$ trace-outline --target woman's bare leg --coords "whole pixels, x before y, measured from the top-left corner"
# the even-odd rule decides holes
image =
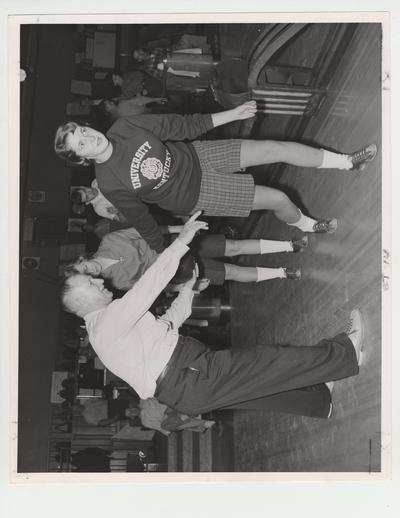
[[[238,282],[258,282],[258,276],[257,267],[238,266],[227,263],[224,263],[225,271],[225,280],[230,280]],[[265,272],[269,279],[280,278],[284,278],[285,274],[283,268],[262,268],[269,271]]]
[[[322,164],[323,158],[323,151],[306,145],[293,142],[285,142],[269,140],[243,140],[241,145],[240,164],[241,168],[281,162],[293,165],[305,167],[318,167]]]
[[[301,213],[297,206],[294,204],[284,192],[270,187],[255,185],[255,193],[253,203],[252,210],[272,210],[277,218],[287,223],[295,223],[301,218]]]
[[[240,255],[256,255],[269,253],[290,252],[294,251],[292,241],[283,241],[260,239],[228,240],[227,238],[224,256],[228,257],[232,257]]]
[[[377,153],[377,148],[376,144],[370,144],[351,154],[336,153],[328,150],[315,148],[307,145],[294,142],[277,141],[269,140],[243,140],[241,146],[240,162],[241,168],[266,164],[281,162],[296,166],[326,169],[355,170],[362,170],[366,167],[367,163],[373,161]]]
[[[256,185],[252,210],[272,210],[277,218],[285,222],[290,225],[295,226],[304,232],[331,233],[335,232],[337,227],[337,221],[335,218],[320,220],[316,220],[303,214],[300,210],[289,198],[284,192],[269,187]]]
[[[224,263],[225,271],[225,280],[230,280],[238,282],[259,282],[278,278],[300,280],[301,276],[301,270],[294,268],[276,268],[254,267],[240,266]]]

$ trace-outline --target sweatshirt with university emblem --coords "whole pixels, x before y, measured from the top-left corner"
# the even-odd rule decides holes
[[[119,119],[111,127],[106,134],[113,146],[112,155],[106,162],[94,165],[99,188],[103,195],[121,211],[153,249],[160,253],[165,247],[162,234],[144,202],[157,204],[162,208],[177,214],[189,214],[195,206],[200,193],[201,171],[198,157],[190,141],[213,128],[212,118],[210,114],[179,115],[173,114],[164,115],[136,115]]]

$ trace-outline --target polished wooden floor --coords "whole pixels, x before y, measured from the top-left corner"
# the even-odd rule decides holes
[[[243,264],[302,266],[303,278],[301,282],[271,281],[266,283],[230,285],[231,301],[233,306],[232,331],[233,346],[243,347],[265,343],[311,344],[341,329],[353,307],[361,307],[366,319],[366,352],[359,376],[335,383],[333,394],[334,410],[330,420],[306,418],[270,412],[237,412],[235,416],[235,471],[312,472],[376,472],[381,470],[381,255],[382,187],[381,151],[377,157],[364,172],[347,173],[334,170],[319,170],[288,167],[279,179],[272,182],[295,194],[310,214],[316,217],[336,216],[340,226],[334,235],[311,235],[309,249],[302,254],[278,254],[273,257],[241,258]],[[304,140],[349,153],[370,142],[376,142],[381,149],[381,35],[379,25],[363,24],[358,29],[330,84],[328,101],[306,130]],[[268,237],[279,239],[293,236],[296,232],[266,213],[249,217],[244,226],[245,236]],[[258,137],[268,137],[268,119],[264,120]],[[268,167],[256,172],[257,179],[268,177]]]

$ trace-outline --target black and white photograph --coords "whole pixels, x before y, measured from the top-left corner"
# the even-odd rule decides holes
[[[385,83],[383,19],[374,22],[306,23],[243,23],[95,24],[41,23],[20,25],[20,221],[34,218],[33,241],[21,241],[20,257],[40,256],[37,268],[21,266],[19,302],[18,417],[17,473],[168,472],[354,472],[367,474],[384,472],[382,453],[382,300],[386,286],[381,266],[391,253],[382,247],[382,87]],[[83,243],[84,253],[60,264],[61,246]],[[38,185],[48,193],[40,205],[29,203]]]

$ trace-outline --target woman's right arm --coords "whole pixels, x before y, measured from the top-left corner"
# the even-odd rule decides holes
[[[216,127],[238,120],[242,120],[254,117],[257,110],[256,101],[249,101],[232,109],[221,112],[216,113],[212,115],[212,119],[214,127]]]

